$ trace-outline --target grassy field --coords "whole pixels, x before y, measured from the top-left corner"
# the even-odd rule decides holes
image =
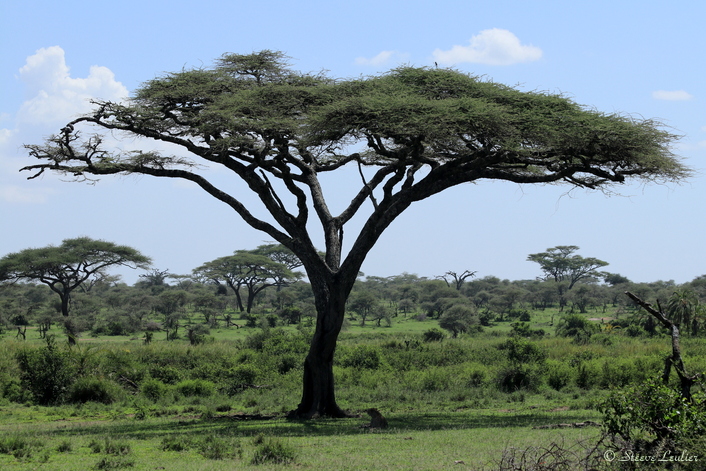
[[[301,378],[301,361],[306,351],[307,328],[286,327],[263,331],[258,328],[211,329],[207,343],[192,347],[186,340],[166,341],[160,333],[146,346],[141,337],[81,337],[78,347],[67,348],[59,336],[59,351],[75,376],[95,379],[110,395],[109,403],[75,401],[75,384],[67,386],[67,398],[57,405],[37,406],[20,388],[17,358],[22,352],[46,349],[35,331],[28,329],[26,341],[16,340],[10,331],[0,338],[0,457],[0,469],[35,470],[133,469],[138,470],[325,469],[347,470],[526,469],[573,469],[569,467],[550,468],[552,457],[577,461],[588,448],[597,445],[601,427],[569,428],[534,428],[542,426],[602,420],[596,406],[613,388],[637,383],[658,375],[669,348],[669,337],[633,338],[604,332],[586,345],[552,335],[518,342],[537,357],[514,360],[508,352],[510,322],[501,322],[481,333],[437,342],[422,342],[423,333],[439,325],[434,321],[399,318],[389,327],[349,325],[341,335],[335,368],[339,404],[355,417],[339,420],[288,421],[284,415],[298,403]],[[706,371],[706,344],[700,339],[684,338],[682,343],[689,371]],[[384,431],[360,427],[370,421],[362,412],[369,407],[379,407],[390,423]],[[553,333],[552,320],[558,313],[547,311],[532,314],[532,328]],[[507,380],[519,377],[528,381],[508,390]],[[614,470],[611,463],[602,462],[601,467]],[[238,383],[253,383],[245,387],[232,389]]]
[[[138,420],[133,417],[106,417],[101,414],[94,416],[66,417],[61,412],[3,406],[0,432],[6,441],[11,437],[26,441],[26,447],[17,458],[9,454],[0,455],[0,468],[22,470],[39,469],[54,470],[121,469],[152,470],[156,469],[185,470],[282,469],[284,464],[252,464],[254,457],[268,441],[280,444],[292,459],[291,466],[297,469],[373,470],[394,469],[419,470],[466,469],[496,469],[503,452],[513,448],[548,447],[553,443],[574,446],[577,453],[583,450],[576,443],[596,443],[598,428],[562,430],[532,428],[539,425],[597,419],[594,411],[476,410],[442,414],[392,414],[388,416],[390,427],[383,431],[372,431],[359,427],[367,421],[361,418],[291,422],[281,418],[255,419],[236,414],[225,414],[208,417],[184,414],[167,417]]]

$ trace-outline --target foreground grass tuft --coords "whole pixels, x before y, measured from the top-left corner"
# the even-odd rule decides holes
[[[41,449],[41,445],[39,441],[30,437],[23,433],[16,432],[14,433],[10,433],[4,436],[0,437],[0,453],[12,455],[17,459],[28,459],[32,457],[34,451]]]
[[[294,462],[296,457],[295,449],[277,439],[269,437],[266,438],[259,434],[254,440],[256,447],[254,454],[251,460],[251,464],[255,465],[266,464],[289,464]]]

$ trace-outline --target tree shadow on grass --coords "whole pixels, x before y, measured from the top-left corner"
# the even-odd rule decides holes
[[[56,436],[107,435],[139,440],[156,439],[179,434],[211,434],[246,437],[260,434],[289,437],[352,435],[371,433],[369,429],[360,427],[369,422],[366,417],[342,419],[288,420],[281,416],[252,416],[231,414],[205,418],[168,418],[137,420],[133,419],[116,422],[100,422],[68,424],[45,432]],[[549,424],[581,422],[595,419],[595,411],[567,411],[559,413],[543,411],[518,413],[514,412],[465,411],[461,412],[427,413],[401,413],[388,415],[389,428],[385,430],[376,430],[375,433],[404,433],[416,431],[428,431],[462,429],[535,427]]]

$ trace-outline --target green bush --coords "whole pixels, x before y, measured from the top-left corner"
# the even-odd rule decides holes
[[[257,368],[252,365],[246,364],[230,369],[227,375],[227,381],[231,383],[240,384],[251,384],[255,383],[259,373]]]
[[[441,341],[446,338],[446,334],[442,331],[436,328],[433,328],[428,330],[423,333],[423,338],[424,342],[437,342]]]
[[[32,393],[34,400],[41,405],[59,404],[63,401],[69,388],[75,379],[75,370],[68,352],[57,346],[52,335],[48,335],[45,340],[47,344],[42,348],[24,348],[18,352],[16,357],[21,372],[20,377],[23,387]]]
[[[215,387],[214,383],[204,380],[197,379],[193,380],[185,380],[178,383],[174,388],[182,395],[188,397],[198,396],[199,397],[205,397],[213,395],[215,392]]]
[[[648,455],[658,450],[669,455],[678,455],[683,451],[692,452],[703,447],[706,433],[706,395],[700,391],[689,400],[685,399],[677,388],[668,386],[660,381],[651,379],[644,384],[621,390],[614,390],[608,398],[600,404],[599,409],[603,414],[604,431],[612,438],[613,445],[621,450],[628,450]]]
[[[489,373],[488,367],[486,365],[478,364],[470,364],[465,367],[461,375],[465,387],[480,387],[484,385],[488,379]]]
[[[69,388],[67,401],[71,403],[99,402],[105,404],[110,404],[116,401],[119,396],[121,391],[119,386],[112,382],[100,378],[92,377],[84,377],[79,379]]]
[[[594,359],[590,361],[582,361],[577,364],[575,380],[577,386],[583,389],[590,389],[597,384],[600,374],[600,368]]]
[[[547,360],[547,384],[552,388],[558,391],[571,384],[573,377],[573,370],[569,365],[563,362],[552,360]]]
[[[149,369],[149,374],[152,378],[157,379],[161,381],[166,384],[175,384],[183,379],[183,372],[179,369],[173,366],[165,365],[166,366],[152,365]]]
[[[500,390],[507,392],[514,392],[520,390],[527,390],[536,391],[543,385],[543,373],[541,368],[535,364],[512,364],[512,363],[500,368],[497,374],[497,380]]]
[[[341,366],[346,367],[360,369],[369,369],[374,370],[379,368],[382,362],[379,348],[374,346],[362,344],[361,345],[357,345],[347,352],[342,355],[341,362]]]
[[[142,395],[148,398],[153,401],[156,401],[165,397],[168,393],[169,387],[161,381],[157,379],[152,378],[148,378],[140,384],[140,391]]]

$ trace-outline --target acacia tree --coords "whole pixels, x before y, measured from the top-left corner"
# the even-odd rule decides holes
[[[297,278],[284,264],[274,261],[270,257],[256,253],[253,251],[237,250],[234,255],[222,257],[206,263],[193,270],[198,276],[213,280],[218,283],[224,281],[234,292],[240,311],[251,312],[255,297],[266,288],[272,286],[281,286]],[[246,301],[244,304],[240,290],[244,286],[247,291]]]
[[[545,274],[544,279],[553,279],[557,282],[567,281],[569,291],[578,281],[598,275],[597,270],[602,267],[607,266],[607,262],[591,257],[587,258],[574,254],[579,248],[578,246],[557,246],[553,248],[548,248],[546,252],[530,254],[526,260],[538,263]]]
[[[16,253],[11,253],[0,259],[0,281],[35,280],[45,284],[61,298],[61,311],[64,317],[69,315],[71,292],[85,282],[106,277],[108,268],[115,265],[147,269],[151,260],[135,249],[127,246],[120,246],[110,242],[82,237],[63,240],[62,245],[26,249]]]
[[[464,270],[461,274],[453,271],[448,271],[443,275],[436,277],[443,280],[446,282],[447,286],[451,286],[451,281],[450,283],[449,278],[451,278],[456,289],[460,291],[463,284],[467,278],[471,278],[475,276],[475,271]]]
[[[566,183],[571,186],[599,189],[634,178],[650,181],[680,181],[689,171],[669,150],[675,136],[661,127],[660,123],[587,109],[562,96],[538,92],[523,92],[454,70],[402,67],[378,76],[338,81],[320,74],[303,74],[290,69],[282,52],[264,51],[248,55],[224,54],[213,67],[179,71],[145,82],[126,103],[96,101],[94,111],[74,120],[43,144],[26,146],[30,155],[42,162],[23,168],[35,178],[48,170],[82,179],[111,174],[140,174],[189,180],[234,210],[247,223],[289,249],[301,259],[314,293],[317,312],[316,326],[304,367],[302,399],[293,417],[343,416],[334,395],[333,357],[344,317],[346,300],[367,254],[390,224],[412,204],[460,184],[486,179],[526,184]],[[359,170],[361,186],[339,214],[331,212],[320,177],[346,167]],[[179,146],[190,154],[190,158],[150,150],[127,152],[105,147],[102,133],[120,131],[123,136],[146,138]],[[258,196],[268,216],[263,218],[242,203],[231,182],[224,185],[212,177],[211,167],[223,168]],[[343,227],[360,212],[367,212],[361,230],[353,236],[347,253],[342,253]],[[320,254],[310,235],[312,211],[320,226],[325,246]]]

